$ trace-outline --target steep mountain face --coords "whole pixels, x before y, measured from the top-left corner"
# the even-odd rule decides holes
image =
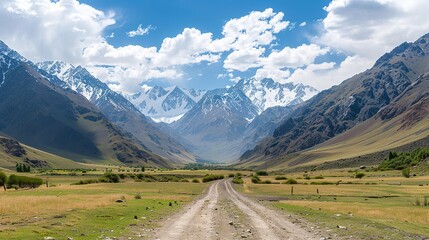
[[[198,140],[231,139],[238,138],[237,133],[243,133],[249,120],[254,118],[257,114],[257,109],[243,93],[234,89],[218,89],[207,92],[194,108],[178,121],[172,124],[173,127],[186,136],[190,134],[203,136]],[[209,131],[210,129],[211,134],[205,134],[205,131]]]
[[[141,92],[131,95],[124,96],[131,102],[145,115],[151,117],[154,121],[170,123],[179,119],[197,103],[206,92],[202,90],[184,89],[177,87],[173,87],[165,88],[158,86],[151,87],[144,85]]]
[[[377,165],[388,155],[390,151],[412,151],[419,147],[427,147],[429,140],[429,71],[420,77],[400,95],[396,98],[387,106],[381,109],[375,116],[336,136],[316,146],[296,153],[283,155],[277,158],[271,158],[264,156],[255,156],[238,163],[238,167],[245,168],[264,168],[269,167],[272,169],[285,170],[289,171],[294,168],[303,171],[314,169],[320,170],[336,168],[345,168]]]
[[[300,84],[286,83],[288,84],[281,84],[271,79],[264,79],[260,81],[252,79],[238,81],[233,87],[208,91],[199,102],[178,121],[171,125],[178,133],[195,146],[194,151],[202,158],[206,160],[217,161],[231,161],[235,160],[244,152],[252,148],[262,139],[267,136],[272,134],[274,130],[285,116],[291,112],[292,107],[307,100],[317,93],[317,90],[311,87]]]
[[[420,85],[419,76],[429,71],[429,35],[425,35],[414,43],[403,43],[392,51],[382,56],[372,68],[345,81],[341,84],[330,89],[322,92],[298,108],[276,129],[271,137],[266,139],[253,150],[243,155],[243,159],[253,158],[257,156],[275,157],[309,148],[336,136],[375,116],[380,117],[383,121],[396,116],[410,106],[417,99],[423,99],[428,89],[427,86]],[[397,106],[397,102],[402,102],[409,89],[415,89],[415,86],[422,86],[423,92],[418,94],[404,105]]]
[[[383,121],[388,121],[398,116],[402,116],[398,125],[400,130],[408,129],[425,120],[429,120],[429,72],[422,75],[411,85],[397,98],[390,104],[379,111],[374,117]]]
[[[223,160],[230,161],[235,159],[240,152],[240,148],[239,144],[250,120],[254,118],[258,113],[258,109],[240,89],[233,88],[227,89],[219,89],[208,91],[200,101],[188,112],[179,120],[175,122],[171,125],[181,136],[195,146],[194,150],[199,157],[205,160],[216,161]]]
[[[75,92],[58,86],[49,81],[46,77],[27,63],[28,61],[22,62],[20,58],[12,59],[8,55],[0,54],[1,74],[3,78],[0,89],[0,116],[0,133],[5,136],[10,136],[25,144],[66,157],[82,161],[88,161],[105,160],[113,162],[120,162],[130,164],[141,164],[159,166],[169,166],[164,160],[135,143],[114,126],[88,101],[83,97]]]
[[[298,104],[308,100],[319,92],[313,87],[301,84],[288,83],[282,84],[275,81],[271,79],[266,79],[258,80],[251,78],[253,79],[242,80],[236,84],[235,88],[242,90],[245,95],[251,100],[256,107],[258,107],[260,113],[271,107],[282,106],[290,106]]]
[[[284,119],[288,117],[293,110],[293,106],[276,106],[267,109],[259,115],[255,117],[251,123],[247,126],[245,131],[243,135],[242,148],[240,152],[243,153],[246,151],[251,149],[259,142],[264,138],[273,134],[274,130],[279,126]]]
[[[57,76],[66,83],[67,87],[81,94],[101,110],[101,112],[112,122],[119,126],[140,141],[142,145],[146,147],[155,153],[163,157],[173,164],[182,164],[195,161],[194,156],[190,153],[179,143],[172,138],[155,127],[151,120],[145,117],[134,105],[121,95],[113,91],[104,83],[94,77],[84,68],[79,66],[75,67],[69,64],[57,61],[47,62],[38,63],[37,66],[49,73]]]

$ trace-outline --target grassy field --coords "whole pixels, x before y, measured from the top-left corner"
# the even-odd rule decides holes
[[[53,187],[42,186],[36,189],[24,190],[11,190],[0,192],[0,239],[42,239],[46,237],[53,237],[57,239],[67,239],[68,237],[76,239],[99,239],[119,237],[129,237],[135,239],[149,234],[150,230],[157,226],[164,216],[176,211],[202,193],[207,184],[201,183],[149,182],[135,182],[128,179],[120,183],[107,183],[84,185],[70,185],[80,180],[100,177],[96,172],[86,176],[71,176],[63,172],[63,174],[55,175],[45,175],[37,176],[48,180]],[[36,174],[19,174],[34,176]],[[125,202],[115,202],[119,199]],[[134,198],[138,194],[140,199]]]
[[[298,184],[253,184],[249,178],[245,178],[245,184],[237,187],[243,192],[268,201],[276,207],[312,222],[318,227],[334,233],[338,236],[354,236],[360,239],[420,239],[416,236],[429,237],[429,203],[425,206],[425,201],[429,201],[429,176],[421,176],[409,178],[401,177],[400,171],[376,172],[365,172],[366,176],[361,179],[351,178],[355,173],[347,171],[331,171],[304,173],[295,173],[284,177],[297,179]],[[275,180],[275,176],[260,177],[262,181],[268,180],[274,183],[283,183],[287,180]],[[309,174],[311,179],[305,179]],[[293,186],[293,195],[291,192]]]
[[[180,182],[136,182],[130,178],[122,179],[120,183],[102,183],[83,185],[71,185],[81,180],[98,179],[106,170],[115,173],[136,174],[141,173],[141,169],[101,165],[87,165],[88,169],[79,171],[61,170],[52,170],[36,173],[20,173],[20,175],[35,176],[49,181],[52,187],[42,186],[36,189],[0,191],[0,239],[41,239],[45,237],[83,239],[127,238],[138,239],[151,235],[151,231],[161,223],[166,216],[178,210],[203,192],[208,184],[202,183]],[[410,178],[403,178],[400,171],[382,171],[377,172],[361,170],[366,174],[362,179],[355,178],[356,169],[320,171],[271,176],[260,176],[261,181],[269,181],[274,184],[253,184],[250,177],[244,177],[244,185],[235,185],[237,189],[247,194],[265,201],[288,214],[293,214],[298,219],[304,218],[313,226],[331,232],[337,236],[353,236],[359,239],[417,239],[421,236],[429,237],[429,206],[425,206],[425,201],[429,205],[429,176],[420,174]],[[161,175],[189,176],[189,182],[196,177],[200,181],[205,174],[219,174],[227,176],[237,172],[226,170],[175,170],[147,169],[144,174]],[[283,184],[287,179],[275,180],[280,177],[297,179],[298,184]],[[249,176],[253,172],[239,171],[245,176]],[[117,202],[120,198],[124,202]]]

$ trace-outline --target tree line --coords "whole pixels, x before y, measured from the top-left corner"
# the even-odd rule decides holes
[[[5,173],[0,171],[0,186],[2,186],[6,192],[6,190],[12,188],[16,189],[21,188],[36,188],[43,184],[43,180],[39,178],[35,178],[31,177],[21,176],[13,174],[8,177]]]

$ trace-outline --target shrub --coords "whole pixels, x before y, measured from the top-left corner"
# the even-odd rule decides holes
[[[221,179],[224,179],[224,175],[217,175],[209,174],[205,176],[204,176],[202,180],[204,182],[208,182]]]
[[[20,188],[36,188],[43,184],[43,180],[39,178],[35,178],[23,176],[20,176],[13,174],[11,175],[10,175],[7,183],[9,187],[14,186],[16,186]]]
[[[402,153],[394,152],[389,152],[389,153],[388,157],[381,162],[378,168],[380,170],[401,170],[416,165],[423,160],[429,157],[429,147],[424,147],[426,148],[418,148],[410,152],[400,152]]]
[[[291,178],[289,179],[284,183],[287,184],[298,184],[298,182],[294,179]]]
[[[230,178],[234,177],[234,175],[235,174],[231,173],[229,174],[228,175],[229,179]]]
[[[359,172],[357,174],[356,172],[355,178],[357,178],[362,179],[365,175],[365,173]]]
[[[96,179],[89,179],[87,180],[81,180],[77,183],[73,185],[83,185],[96,183],[100,182]]]
[[[327,182],[326,181],[322,182],[312,182],[309,184],[314,185],[330,185],[337,184],[337,185],[340,183],[336,182],[338,183],[331,182]]]
[[[104,173],[102,177],[98,180],[100,180],[100,182],[109,183],[118,183],[120,181],[120,177],[116,174],[109,172],[108,173]]]
[[[134,197],[136,199],[141,199],[142,198],[141,193],[137,192]]]
[[[257,170],[256,175],[261,176],[268,176],[268,172],[266,171],[258,171]]]
[[[410,168],[405,168],[402,170],[402,174],[405,178],[409,178],[410,176]]]
[[[231,181],[235,184],[243,184],[244,182],[242,178],[240,177],[233,177],[235,178]]]
[[[192,183],[200,183],[200,180],[196,178],[194,178],[193,180],[192,178]]]
[[[252,176],[251,180],[253,184],[254,183],[257,184],[261,182],[260,178],[257,176]]]
[[[276,175],[275,180],[287,180],[287,177],[283,176],[277,176]]]
[[[259,183],[266,184],[271,184],[272,183],[271,180],[265,180]]]
[[[314,179],[324,179],[324,177],[322,176],[318,176],[314,177]]]

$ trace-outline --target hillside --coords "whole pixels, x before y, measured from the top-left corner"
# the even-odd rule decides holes
[[[360,135],[362,144],[363,139],[372,144],[370,136],[363,136],[367,134],[384,138],[380,144],[385,148],[397,146],[427,136],[422,134],[415,138],[410,135],[421,123],[423,127],[414,131],[418,132],[425,130],[424,123],[428,115],[423,111],[414,111],[404,115],[406,110],[410,111],[414,108],[421,108],[425,103],[425,94],[429,88],[426,84],[427,80],[425,73],[429,71],[429,35],[425,35],[413,43],[403,43],[392,51],[382,56],[372,68],[347,80],[340,84],[320,93],[291,113],[291,117],[287,118],[274,132],[272,136],[265,139],[251,151],[246,152],[242,157],[242,162],[253,162],[257,159],[273,159],[277,162],[281,159],[288,158],[288,154],[294,153],[307,149],[331,139],[344,133],[341,142],[350,141],[347,145],[333,147],[344,153],[336,156],[342,158],[344,154],[362,153],[357,149],[355,134]],[[354,128],[355,133],[351,139],[346,131]],[[408,132],[408,138],[400,135],[396,131]],[[388,125],[390,129],[397,129],[390,132],[385,130]],[[393,121],[397,118],[401,118],[401,121]],[[371,151],[369,147],[365,147],[366,151]],[[374,148],[375,152],[380,148]],[[390,145],[388,141],[393,141]]]
[[[23,163],[30,166],[34,168],[45,168],[64,169],[68,169],[85,168],[85,166],[72,160],[68,159],[52,154],[30,147],[20,143],[15,140],[9,138],[1,137],[0,135],[0,166],[11,170],[15,170],[16,163]]]
[[[0,133],[4,136],[11,137],[27,145],[67,158],[82,162],[101,162],[122,163],[139,165],[170,166],[163,159],[137,144],[127,137],[117,128],[113,125],[88,101],[82,96],[71,90],[64,89],[53,84],[26,62],[21,62],[10,58],[2,53],[1,58],[1,71],[3,77],[0,88],[0,115],[3,116],[0,121]]]
[[[66,86],[65,88],[69,88],[81,94],[98,108],[107,118],[111,122],[115,124],[131,135],[145,147],[154,153],[166,159],[170,164],[179,166],[191,162],[195,162],[195,156],[191,153],[180,143],[159,129],[152,121],[144,115],[130,102],[122,95],[113,91],[104,83],[90,74],[86,69],[80,66],[76,67],[66,63],[57,61],[46,62],[38,63],[37,66],[51,74],[56,76],[64,82]]]

